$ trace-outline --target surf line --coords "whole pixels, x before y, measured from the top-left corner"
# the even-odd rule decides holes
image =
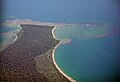
[[[77,81],[73,79],[66,74],[60,69],[55,61],[55,53],[54,53],[57,48],[59,47],[62,41],[60,41],[55,47],[52,52],[52,56],[53,62],[55,66],[62,75],[66,77],[66,78],[72,82],[76,82]],[[55,27],[52,29],[52,33],[53,37],[57,40],[60,40],[56,38],[54,34],[54,30],[58,27],[53,26]]]

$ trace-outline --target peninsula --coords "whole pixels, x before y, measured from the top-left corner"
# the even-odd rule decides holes
[[[70,82],[64,75],[59,72],[59,71],[55,66],[52,59],[52,52],[55,47],[60,41],[55,39],[52,35],[52,29],[55,27],[53,26],[42,25],[26,24],[21,24],[22,30],[16,35],[18,36],[16,40],[11,44],[7,46],[4,50],[0,52],[0,61],[1,59],[0,66],[0,81],[13,82],[50,82]]]

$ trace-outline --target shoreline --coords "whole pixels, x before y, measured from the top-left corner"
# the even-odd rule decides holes
[[[17,32],[18,33],[22,30],[22,27],[19,27],[19,25],[18,26],[19,28],[15,31],[13,31],[13,33],[12,32],[4,33],[6,34],[10,35],[8,34],[15,35],[15,39],[12,41],[8,43],[6,44],[8,45],[6,45],[2,48],[0,52],[1,52],[7,47],[11,44],[15,42],[18,38]],[[14,32],[16,32],[15,34]]]
[[[57,70],[52,61],[52,51],[48,52],[50,50],[54,48],[59,42],[60,41],[55,40],[52,35],[51,32],[53,28],[54,27],[46,26],[31,25],[27,24],[29,25],[20,25],[22,28],[22,30],[18,33],[17,34],[18,37],[13,36],[15,37],[9,42],[13,42],[14,40],[14,43],[13,43],[3,50],[0,54],[2,60],[1,61],[1,66],[2,72],[1,70],[0,80],[10,81],[14,82],[16,81],[20,81],[20,80],[24,82],[25,81],[35,81],[50,82],[48,81],[52,82],[56,81],[59,82],[60,79],[60,82],[71,82],[66,78]],[[38,65],[41,67],[38,67],[39,71],[37,69],[36,64],[37,64],[35,60],[33,59],[38,56],[40,56],[40,58],[41,59],[37,60],[39,64]],[[21,74],[24,77],[20,78],[17,77],[21,77]],[[46,44],[49,43],[50,43],[50,45]],[[46,35],[44,38],[44,34]],[[51,54],[50,56],[48,55]],[[3,71],[6,70],[8,71]],[[34,37],[34,41],[33,39]],[[45,41],[46,39],[46,43]],[[12,71],[11,69],[12,67]],[[49,47],[46,47],[47,46]],[[20,70],[22,71],[19,71]]]
[[[72,79],[72,78],[67,75],[60,69],[55,61],[54,57],[54,53],[56,49],[61,43],[63,41],[61,41],[55,37],[53,32],[56,27],[55,25],[54,28],[52,30],[52,34],[53,38],[59,41],[60,41],[54,48],[52,52],[52,57],[53,63],[59,72],[67,79],[72,82],[76,82],[76,81]],[[16,30],[15,33],[10,32],[10,34],[14,34],[15,36],[14,40],[8,43],[0,52],[1,52],[7,47],[11,44],[18,40],[18,35],[17,34],[22,30],[22,26],[21,28],[19,23],[17,26],[21,29]]]
[[[60,41],[55,47],[52,52],[52,56],[53,62],[55,66],[62,75],[66,77],[66,78],[72,82],[76,82],[77,81],[73,79],[66,74],[60,69],[55,61],[55,56],[54,58],[55,54],[54,53],[55,51],[60,45],[62,41],[61,41],[55,37],[54,33],[53,32],[56,28],[54,25],[54,29],[53,27],[52,32],[53,38],[55,38],[55,39]]]
[[[11,44],[15,42],[17,40],[18,36],[16,34],[12,34],[15,35],[15,39],[13,41],[6,43],[8,45],[4,45],[2,49],[1,47],[0,53],[1,52],[7,47]]]

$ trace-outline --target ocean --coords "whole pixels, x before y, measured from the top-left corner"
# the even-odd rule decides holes
[[[61,27],[57,27],[54,33],[56,37],[57,38],[61,40],[66,41],[66,39],[71,39],[71,43],[62,44],[56,49],[55,54],[55,58],[56,62],[61,69],[69,76],[76,80],[78,82],[110,82],[114,81],[119,78],[120,72],[120,63],[119,58],[120,58],[119,54],[120,36],[120,31],[119,33],[120,26],[119,21],[120,23],[120,1],[118,0],[54,0],[50,1],[46,0],[4,0],[3,3],[3,10],[4,10],[1,16],[2,20],[2,21],[14,19],[30,19],[36,21],[48,22],[69,23],[73,25],[68,25]],[[0,30],[1,30],[7,33],[15,30],[17,29],[1,27]],[[13,39],[12,36],[8,38],[10,39],[5,39],[4,42],[14,40],[15,36]],[[0,38],[2,37],[1,35]]]
[[[120,60],[119,62],[120,54],[119,56],[120,52],[120,33],[114,31],[115,28],[114,28],[110,30],[110,27],[106,29],[105,30],[105,26],[99,27],[101,26],[97,25],[95,26],[89,27],[91,26],[77,27],[69,26],[68,28],[66,27],[61,27],[58,29],[54,30],[55,37],[61,40],[66,41],[63,39],[67,39],[70,38],[71,40],[71,42],[65,44],[61,44],[61,46],[57,48],[55,52],[55,56],[56,62],[61,69],[68,75],[74,79],[78,82],[114,82],[119,77],[115,77],[115,76],[120,74]],[[73,30],[70,31],[70,28],[71,29]],[[69,27],[69,31],[68,30]],[[100,37],[101,36],[103,37]]]

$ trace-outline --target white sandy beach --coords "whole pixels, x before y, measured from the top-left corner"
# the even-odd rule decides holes
[[[54,56],[55,54],[54,53],[57,48],[58,48],[62,41],[60,41],[55,47],[52,52],[52,56],[53,62],[54,64],[61,74],[65,76],[66,78],[72,82],[76,82],[76,81],[67,75],[60,69],[55,61],[55,57]],[[56,27],[54,27],[52,31],[53,38],[54,37],[56,40],[60,40],[56,38],[53,32],[54,31]]]
[[[48,23],[38,22],[34,22],[26,20],[14,20],[12,21],[5,21],[11,23],[12,23],[18,26],[20,26],[20,24],[30,24],[37,25],[41,25],[54,26],[53,30],[52,28],[52,33],[53,37],[57,40],[60,40],[55,37],[53,32],[56,28],[56,26],[63,26],[63,24],[58,24]],[[76,82],[76,81],[67,75],[60,69],[55,61],[54,55],[56,55],[54,53],[57,48],[58,46],[59,48],[59,46],[62,42],[61,40],[55,47],[52,52],[52,56],[53,62],[55,66],[61,74],[65,76],[66,78],[72,82]],[[16,38],[14,39],[15,40],[10,43],[9,44],[9,45],[17,40],[18,37],[16,33]],[[69,42],[72,40],[67,41]],[[22,28],[21,27],[21,29],[22,29]],[[20,31],[20,30],[19,29],[19,31]]]

